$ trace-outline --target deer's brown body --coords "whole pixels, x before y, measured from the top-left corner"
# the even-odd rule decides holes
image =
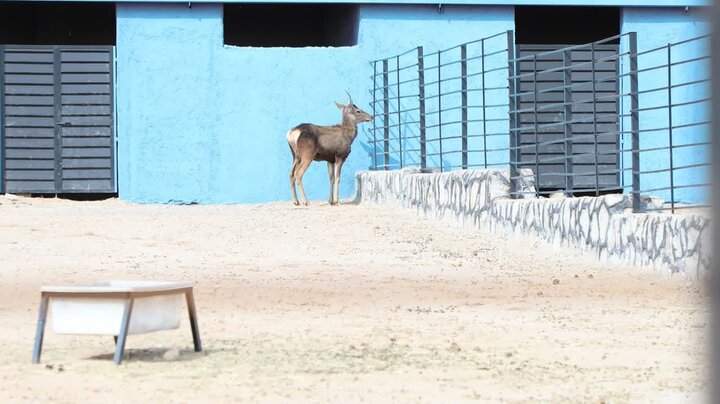
[[[296,189],[296,183],[300,190],[303,204],[308,205],[302,182],[303,176],[312,161],[326,161],[328,165],[328,173],[330,181],[330,188],[329,203],[333,205],[339,202],[339,179],[342,166],[351,152],[351,146],[357,135],[357,123],[366,122],[372,120],[371,116],[354,105],[350,97],[350,103],[346,106],[336,103],[343,114],[341,125],[323,126],[305,123],[297,126],[287,132],[286,138],[290,147],[293,158],[293,163],[290,173],[290,181],[293,200],[294,205],[299,205]]]

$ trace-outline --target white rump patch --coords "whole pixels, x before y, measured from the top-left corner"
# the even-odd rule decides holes
[[[301,131],[297,129],[294,129],[287,132],[286,137],[288,142],[294,151],[297,152],[297,142],[299,137],[301,133]]]

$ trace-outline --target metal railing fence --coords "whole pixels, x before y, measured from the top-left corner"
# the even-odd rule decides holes
[[[431,53],[419,47],[392,57],[373,61],[372,111],[375,117],[368,139],[372,152],[372,170],[387,170],[411,166],[431,171],[477,168],[509,168],[513,184],[532,177],[536,186],[534,191],[512,190],[514,198],[529,192],[541,197],[560,192],[568,195],[596,195],[621,192],[632,195],[634,210],[665,209],[703,205],[709,182],[707,149],[709,144],[709,35],[702,36],[639,51],[636,34],[631,32],[587,44],[568,46],[537,46],[515,45],[512,30]],[[645,200],[654,194],[668,200],[669,204],[649,206]]]
[[[372,109],[376,118],[371,129],[369,142],[372,149],[373,169],[391,169],[409,166],[417,166],[425,170],[443,170],[504,166],[508,164],[507,146],[498,148],[497,140],[507,145],[507,87],[508,51],[513,45],[512,31],[508,31],[427,54],[422,46],[392,57],[371,62],[373,69]]]

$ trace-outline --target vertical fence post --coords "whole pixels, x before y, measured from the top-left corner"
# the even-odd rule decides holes
[[[595,55],[595,50],[594,43],[591,43],[591,67],[592,93],[592,103],[593,125],[593,135],[594,157],[595,179],[595,195],[599,197],[599,176],[598,153],[598,144],[597,121],[597,107],[596,103],[597,99],[596,88],[596,78]]]
[[[402,126],[401,115],[401,104],[400,81],[400,58],[398,55],[396,58],[396,82],[397,112],[398,128],[397,132],[398,140],[398,145],[399,163],[401,170],[403,167],[403,143],[401,127]]]
[[[373,170],[378,170],[377,153],[377,127],[376,122],[377,110],[376,112],[377,106],[376,104],[377,102],[376,96],[377,86],[376,80],[377,76],[377,61],[374,61],[373,64],[373,93],[372,91],[373,101],[372,107],[373,115]]]
[[[540,152],[539,154],[540,134],[538,128],[538,105],[537,70],[537,54],[533,54],[533,118],[535,141],[535,153],[534,157],[535,163],[535,184],[536,196],[539,196],[540,190],[540,175],[539,168]],[[522,153],[520,153],[520,158],[522,158]]]
[[[418,71],[419,115],[420,158],[421,171],[423,171],[427,168],[426,161],[426,127],[425,104],[425,79],[424,64],[423,47],[419,46],[417,49]]]
[[[637,46],[637,36],[635,31],[628,34],[629,46],[630,78],[630,103],[632,152],[632,200],[633,212],[639,212],[641,209],[641,204],[640,191],[641,187],[640,178],[640,151],[639,128],[639,120],[638,79]]]
[[[616,123],[617,125],[613,138],[614,162],[617,168],[621,168],[615,172],[615,180],[619,186],[620,192],[624,192],[626,182],[624,166],[625,159],[622,149],[624,149],[623,143],[622,122],[624,118],[624,111],[625,100],[623,94],[624,89],[622,82],[624,76],[621,69],[621,51],[618,45],[618,53],[615,57],[614,61],[615,67],[615,86],[614,90],[617,95],[614,102],[615,113],[618,114]]]
[[[468,88],[467,79],[467,44],[462,44],[460,48],[461,54],[461,118],[462,124],[461,131],[462,143],[461,148],[462,152],[462,169],[468,169],[468,99],[467,92]]]
[[[518,161],[517,156],[517,116],[517,97],[515,85],[516,81],[515,72],[514,39],[513,30],[508,30],[506,34],[507,38],[508,66],[508,82],[509,104],[509,132],[510,136],[509,143],[509,148],[510,188],[511,196],[516,196],[517,186],[516,188],[517,167],[516,165]]]
[[[386,58],[383,62],[383,104],[384,126],[384,169],[389,171],[389,166],[390,144],[389,139],[390,135],[389,112],[389,88],[388,65],[388,61]]]
[[[568,197],[573,196],[573,164],[572,119],[572,75],[571,68],[572,62],[570,50],[563,50],[563,106],[564,116],[563,135],[565,140],[564,147],[565,184],[565,192]]]
[[[442,128],[442,103],[441,99],[442,95],[441,68],[441,51],[437,51],[437,66],[438,74],[437,72],[438,96],[438,135],[440,167],[440,172],[443,172],[443,151]]]
[[[667,72],[668,94],[668,131],[669,143],[670,185],[671,213],[675,214],[674,203],[675,199],[674,192],[674,172],[673,149],[673,130],[672,107],[672,82],[671,65],[672,61],[671,54],[671,44],[667,44]]]
[[[487,169],[488,168],[487,159],[487,128],[486,124],[487,120],[486,113],[486,104],[485,81],[485,50],[484,43],[485,39],[481,39],[481,82],[482,106],[482,110],[483,142],[483,160],[484,168]]]

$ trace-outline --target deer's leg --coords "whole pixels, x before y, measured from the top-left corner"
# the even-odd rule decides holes
[[[292,155],[293,163],[289,176],[290,180],[291,191],[293,199],[293,203],[295,206],[299,205],[296,189],[295,182],[295,172],[300,161],[300,158],[295,151],[294,145],[297,139],[291,142],[288,138],[288,144]],[[288,137],[290,134],[288,132]]]
[[[308,206],[308,201],[304,191],[303,182],[303,176],[310,164],[314,160],[310,159],[301,159],[296,171],[295,176],[296,181],[299,188],[302,200],[303,205]]]
[[[339,187],[340,175],[342,166],[344,163],[344,159],[342,158],[337,158],[336,161],[334,169],[335,169],[334,178],[334,199],[336,204],[339,204]]]
[[[334,187],[334,178],[335,164],[333,163],[328,162],[327,166],[329,178],[330,186],[329,198],[328,201],[330,205],[333,205],[334,201],[333,197]]]
[[[297,195],[295,181],[296,183],[295,173],[300,161],[298,158],[294,158],[293,164],[292,168],[290,172],[290,183],[293,200],[293,204],[297,206],[299,203]]]

